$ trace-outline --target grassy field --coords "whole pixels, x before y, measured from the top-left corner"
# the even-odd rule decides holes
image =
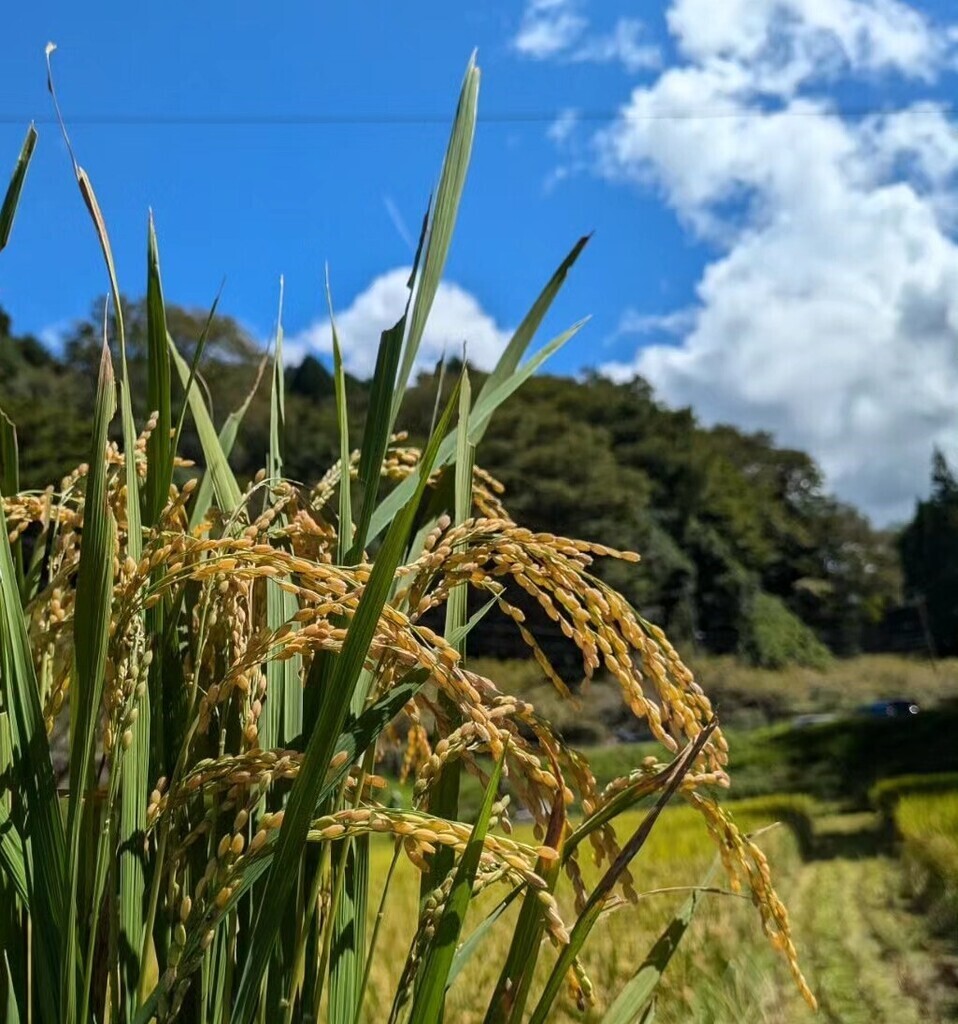
[[[784,825],[765,834],[762,841],[790,909],[804,968],[822,1007],[818,1017],[806,1008],[792,985],[787,970],[755,927],[755,912],[749,901],[732,895],[707,894],[662,981],[655,1020],[659,1024],[811,1024],[815,1019],[854,1024],[913,1024],[957,1020],[953,974],[957,960],[908,898],[908,869],[888,850],[877,814],[866,812],[847,814],[821,813],[814,819],[814,845],[804,858],[796,832]],[[567,995],[553,1019],[557,1022],[597,1021],[688,894],[676,892],[652,894],[656,888],[701,884],[715,855],[698,815],[686,807],[667,810],[635,865],[638,890],[647,896],[610,914],[587,945],[582,964],[595,986],[595,1005],[583,1018]],[[418,895],[418,875],[405,863],[399,869],[382,939],[395,956],[376,965],[374,1015],[388,1013],[387,994],[392,992],[411,937]],[[472,997],[476,991],[488,991],[498,974],[510,925],[507,913],[449,991],[448,1019],[467,1024],[480,1023],[485,1008]],[[769,808],[748,801],[731,805],[740,824],[754,830],[774,820]],[[383,878],[391,852],[391,844],[376,846],[374,878]],[[471,910],[467,933],[498,898],[489,894]],[[540,962],[539,983],[552,957]],[[638,820],[634,813],[625,820],[626,828]]]

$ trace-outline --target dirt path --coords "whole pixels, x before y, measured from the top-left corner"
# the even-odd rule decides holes
[[[928,934],[922,918],[910,910],[901,888],[900,868],[895,860],[884,853],[873,815],[843,815],[821,818],[817,824],[818,857],[803,864],[789,901],[809,980],[821,1003],[820,1019],[838,1024],[930,1024],[958,1020],[958,960]]]

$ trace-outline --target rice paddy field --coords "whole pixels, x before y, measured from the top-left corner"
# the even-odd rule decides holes
[[[898,810],[901,838],[890,840],[876,811],[837,813],[805,801],[774,798],[729,804],[740,825],[758,830],[780,821],[760,838],[790,910],[804,971],[821,1007],[816,1014],[807,1007],[795,989],[787,970],[755,927],[750,900],[721,891],[702,893],[690,927],[659,984],[654,1021],[666,1024],[809,1023],[820,1020],[858,1024],[913,1024],[958,1020],[958,950],[953,923],[924,901],[930,892],[956,891],[958,855],[957,793],[906,797]],[[634,866],[639,902],[610,912],[597,928],[582,963],[594,987],[595,1005],[583,1015],[567,992],[551,1018],[557,1022],[600,1021],[616,995],[689,895],[676,887],[701,885],[708,876],[715,852],[696,813],[681,807],[666,811]],[[381,941],[397,955],[378,964],[372,980],[374,1005],[385,1012],[412,933],[418,899],[418,875],[405,864],[397,874]],[[448,1005],[452,1020],[479,1024],[485,1015],[472,993],[489,990],[498,976],[512,922],[508,911],[450,989]],[[385,878],[392,849],[386,841],[374,847],[374,877]],[[487,893],[467,925],[467,933],[497,901]],[[801,816],[810,816],[811,842],[801,835]],[[951,874],[934,876],[926,858]],[[536,979],[541,985],[549,958],[543,958]],[[711,880],[717,890],[725,888],[720,873]],[[791,825],[782,821],[792,810],[795,819]],[[520,825],[516,836],[529,839]]]

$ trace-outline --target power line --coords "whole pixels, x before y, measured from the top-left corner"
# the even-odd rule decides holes
[[[955,114],[955,105],[948,103],[927,106],[891,107],[867,106],[777,110],[773,109],[664,111],[656,113],[639,114],[627,109],[571,111],[552,111],[504,112],[479,115],[478,122],[489,124],[551,124],[563,116],[573,116],[577,123],[607,123],[619,118],[634,122],[757,119],[773,116],[777,117],[803,119],[826,117],[857,119],[875,116],[949,116]],[[211,114],[177,115],[123,113],[97,113],[68,115],[65,119],[68,125],[123,127],[152,126],[215,127],[282,126],[415,126],[448,125],[450,115],[446,113],[392,114],[388,113],[346,114],[318,112],[298,114]],[[0,113],[0,124],[25,124],[31,121],[39,125],[57,125],[53,114],[31,118],[26,114]]]

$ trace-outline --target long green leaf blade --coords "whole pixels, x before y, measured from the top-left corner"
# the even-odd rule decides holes
[[[145,501],[145,521],[148,528],[156,523],[167,500],[173,472],[170,354],[167,343],[167,325],[154,220],[150,213],[148,230],[147,335],[148,363],[148,401],[150,412],[157,414],[156,424],[147,441],[147,471]]]
[[[214,494],[221,510],[228,514],[232,513],[241,502],[242,493],[228,462],[224,447],[216,431],[202,395],[195,387],[189,390],[187,397],[204,455]],[[190,368],[177,349],[172,339],[167,336],[169,350],[184,389],[190,381]]]
[[[504,751],[490,777],[479,813],[458,865],[454,881],[416,985],[415,994],[408,1024],[434,1024],[441,1019],[448,977],[451,969],[466,913],[472,894],[472,888],[478,868],[506,754]]]
[[[266,358],[260,363],[253,385],[238,408],[230,412],[217,437],[223,457],[228,460],[242,422],[262,379],[266,364]],[[215,481],[208,465],[206,471],[197,490],[190,517],[190,529],[194,529],[202,520],[212,503],[215,493]],[[189,397],[196,391],[187,385],[187,396],[192,407],[193,400]],[[205,418],[210,419],[207,412]]]
[[[36,966],[43,1013],[59,1020],[59,988],[64,884],[66,869],[65,842],[50,751],[39,701],[39,692],[28,634],[16,581],[15,563],[9,542],[7,525],[0,494],[0,685],[7,721],[13,766],[20,789],[21,804],[29,824],[29,831],[20,830],[27,843],[28,884],[31,911],[35,924]]]
[[[583,236],[576,243],[549,280],[517,328],[494,368],[483,384],[479,398],[480,402],[498,388],[515,372],[572,267],[589,241],[590,236]]]
[[[0,252],[8,244],[27,171],[37,142],[38,134],[32,123],[28,129],[0,210]]]
[[[656,941],[638,969],[625,985],[602,1019],[601,1024],[634,1024],[650,1006],[661,979],[689,926],[703,894],[698,890],[693,892]]]
[[[535,892],[528,887],[513,933],[512,941],[486,1014],[485,1024],[499,1024],[507,1020],[518,1023],[523,1017],[530,987],[542,943],[545,923],[542,907]],[[545,845],[556,850],[560,849],[566,822],[564,796],[558,792],[554,799]],[[560,858],[549,860],[539,857],[535,871],[546,883],[550,892],[554,891],[561,869]]]
[[[300,683],[301,659],[298,655],[290,659],[268,661],[266,668],[269,697],[260,720],[261,744],[266,748],[286,745],[302,730],[302,689]],[[285,373],[283,357],[283,327],[282,323],[283,281],[281,277],[279,303],[274,351],[271,397],[270,438],[267,472],[271,485],[278,484],[282,477],[285,424]],[[275,631],[294,617],[299,608],[295,597],[280,586],[280,580],[267,579],[266,584],[267,627]]]
[[[405,314],[397,323],[382,334],[373,378],[370,388],[369,406],[363,432],[358,471],[362,494],[362,499],[354,541],[346,558],[347,564],[356,564],[361,558],[367,539],[368,528],[376,503],[383,460],[386,452],[393,423],[390,414],[390,402],[396,390],[396,374],[400,356],[406,319]]]
[[[107,472],[106,451],[109,424],[115,411],[115,389],[109,348],[103,347],[84,505],[83,532],[78,569],[74,624],[75,678],[72,694],[73,728],[70,747],[71,792],[68,809],[67,922],[63,937],[62,1002],[65,1019],[72,1020],[79,1009],[77,1002],[78,928],[88,919],[90,908],[78,906],[81,865],[80,851],[85,831],[88,837],[94,835],[96,820],[89,798],[94,779],[91,770],[100,715],[111,613],[115,528],[107,497]]]
[[[342,562],[353,543],[352,503],[351,498],[351,454],[345,376],[340,342],[335,322],[329,275],[327,267],[326,280],[326,292],[332,339],[337,423],[340,442],[340,455],[341,475],[339,493],[338,559]]]
[[[395,424],[409,378],[416,360],[422,336],[437,292],[448,255],[471,156],[476,121],[480,73],[473,53],[465,72],[449,141],[444,159],[434,204],[429,216],[427,240],[408,321],[408,331],[396,388],[393,394],[390,423]]]
[[[104,218],[89,176],[76,160],[59,106],[53,79],[51,57],[56,48],[54,44],[48,43],[46,49],[47,83],[81,195],[93,222],[109,278],[121,358],[120,400],[127,488],[127,542],[130,555],[139,560],[142,545],[141,528],[142,521],[139,494],[139,484],[136,466],[136,443],[137,435],[133,417],[122,303],[109,236]]]
[[[27,909],[30,904],[30,894],[28,884],[26,863],[22,841],[17,831],[6,807],[0,802],[0,869],[13,884],[18,896]]]
[[[470,444],[468,427],[471,407],[471,389],[468,372],[464,367],[460,384],[456,458],[455,465],[454,526],[461,525],[472,513],[472,481],[475,448]],[[429,810],[437,816],[451,820],[459,818],[459,804],[461,759],[455,758],[444,764],[429,800]],[[465,628],[468,617],[468,583],[462,582],[451,590],[446,606],[445,639],[451,642],[461,657],[465,654]],[[423,895],[438,886],[451,869],[454,861],[453,850],[441,846],[431,858],[430,871],[424,874],[422,880]],[[453,729],[460,725],[460,713],[452,700],[440,691],[438,698],[440,706],[449,718]]]
[[[16,427],[0,407],[0,493],[16,495],[20,490],[19,471],[19,454]],[[16,571],[17,584],[21,595],[21,600],[25,600],[25,588],[23,554],[21,540],[19,535],[11,547]]]

